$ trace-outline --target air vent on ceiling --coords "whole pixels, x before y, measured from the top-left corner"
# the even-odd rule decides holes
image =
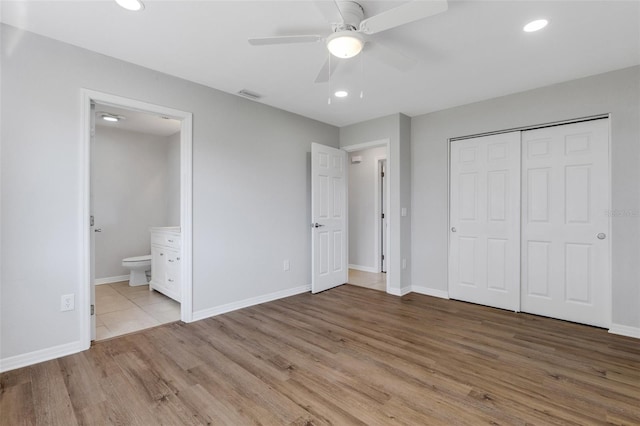
[[[262,96],[254,92],[249,91],[245,89],[243,89],[236,93],[239,95],[246,98],[253,100],[259,100]]]

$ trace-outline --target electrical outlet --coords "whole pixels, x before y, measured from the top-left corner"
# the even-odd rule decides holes
[[[74,310],[74,294],[69,294],[61,296],[61,311],[70,311]]]
[[[285,259],[283,263],[283,270],[285,271],[289,271],[290,269],[290,263],[289,259]]]

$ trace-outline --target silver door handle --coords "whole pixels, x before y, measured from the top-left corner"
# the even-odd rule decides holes
[[[599,233],[598,235],[597,233],[597,238],[601,240],[605,239],[606,238],[606,234],[604,233]]]
[[[94,233],[95,232],[99,233],[102,232],[102,229],[100,228],[96,228],[98,229],[94,229]]]
[[[451,232],[455,232],[453,233],[457,232],[457,229],[454,227],[452,227],[451,230]]]
[[[325,225],[317,223],[315,223],[311,225],[313,226],[311,227],[317,228],[325,226]]]

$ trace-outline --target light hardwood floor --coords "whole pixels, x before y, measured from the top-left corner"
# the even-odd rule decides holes
[[[274,424],[309,425],[314,424],[423,425],[492,424],[513,425],[536,424],[640,424],[640,340],[608,334],[605,330],[534,316],[413,294],[399,298],[377,291],[346,285],[315,295],[303,294],[188,324],[177,322],[101,342],[82,353],[1,374],[0,419],[1,425],[34,424],[60,425],[93,424],[181,425],[186,424]]]

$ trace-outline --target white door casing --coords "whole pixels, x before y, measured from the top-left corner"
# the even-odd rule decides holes
[[[451,298],[515,311],[519,311],[520,290],[520,132],[512,132],[451,142],[450,185],[450,216],[449,293]]]
[[[346,164],[347,156],[345,151],[323,145],[312,143],[312,198],[312,292],[317,293],[337,286],[346,283],[348,279],[347,206],[347,185]]]
[[[522,205],[522,311],[607,328],[610,324],[610,283],[609,218],[606,213],[609,208],[609,140],[608,119],[597,120],[539,129],[523,132]]]

